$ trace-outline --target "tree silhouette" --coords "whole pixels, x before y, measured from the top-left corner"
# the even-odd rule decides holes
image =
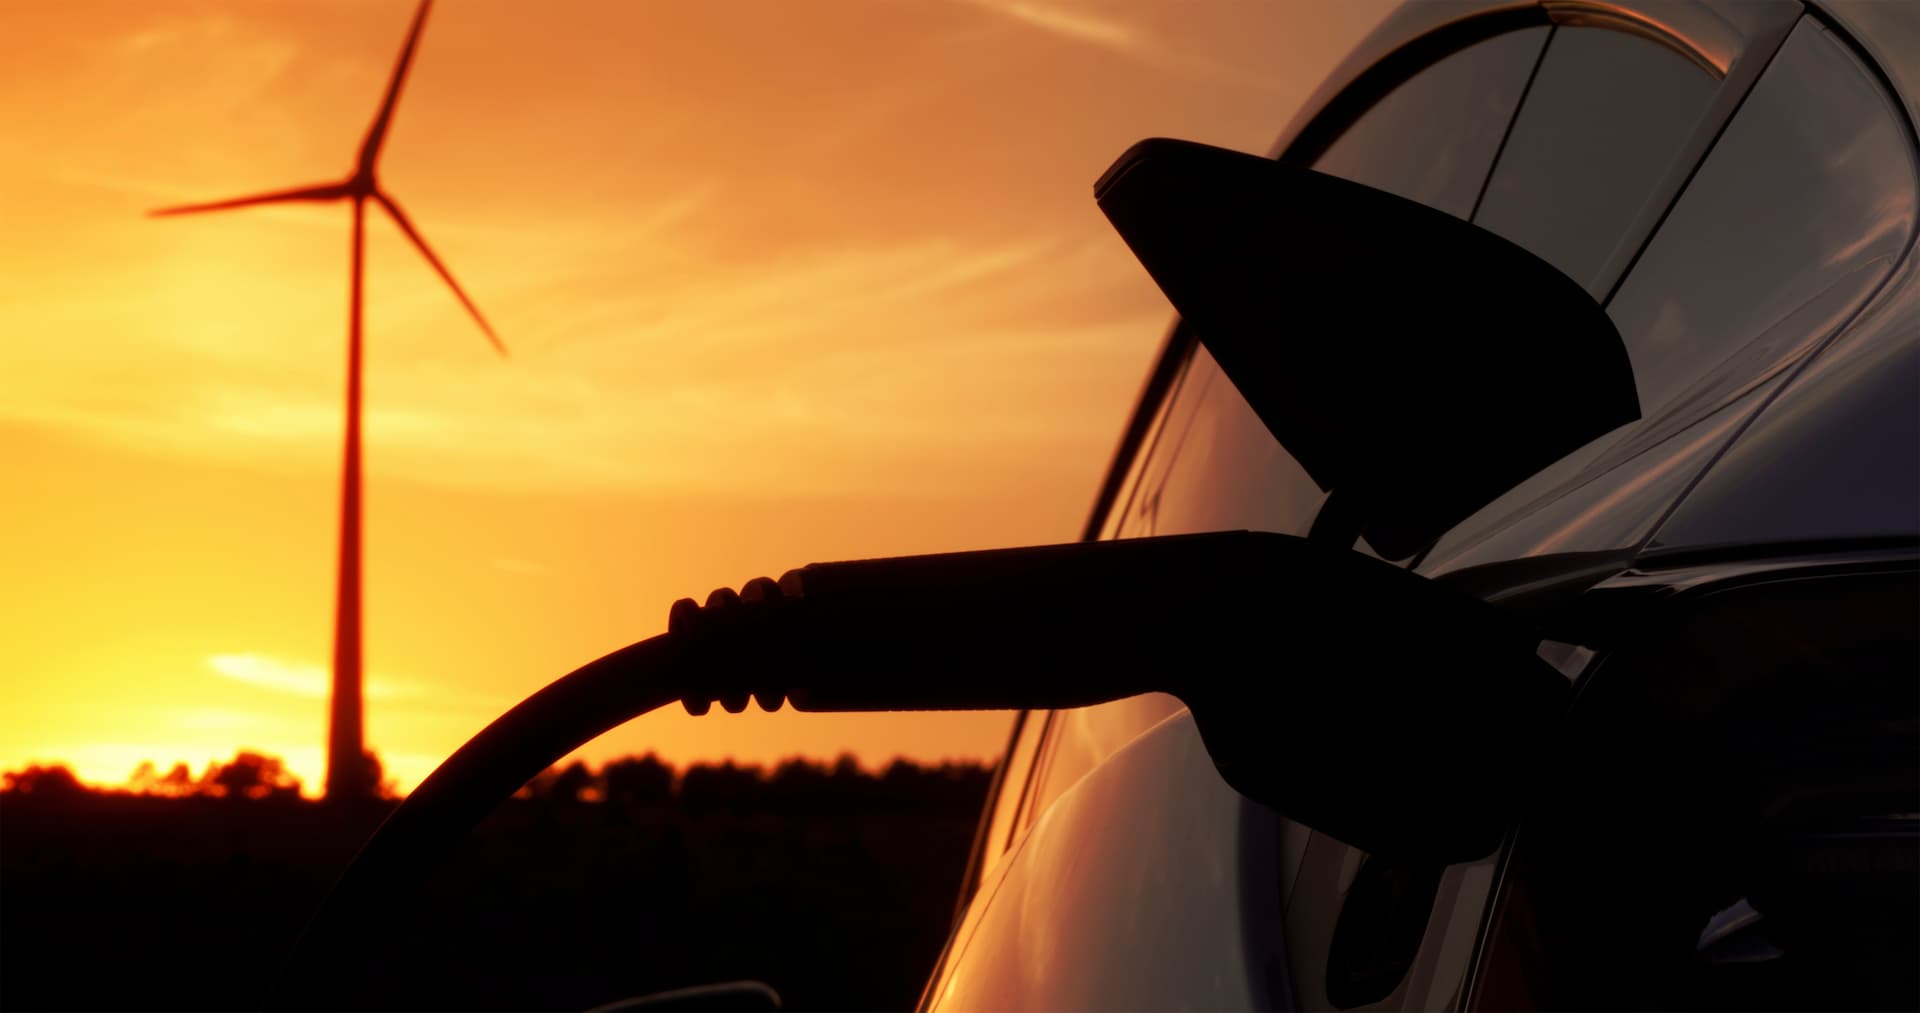
[[[188,764],[177,761],[164,776],[158,774],[156,765],[151,761],[142,761],[130,775],[127,783],[130,790],[139,795],[180,798],[197,794],[197,786]]]
[[[866,770],[853,760],[788,760],[772,769],[730,762],[677,769],[652,754],[576,766],[571,757],[535,780],[542,794],[475,828],[472,846],[451,857],[392,943],[407,958],[373,974],[368,987],[392,1008],[585,1008],[617,997],[748,975],[772,982],[795,1008],[902,1008],[910,1004],[942,942],[989,778],[986,767],[897,764]],[[291,799],[296,783],[283,762],[256,749],[198,769],[159,760],[134,770],[124,790],[87,789],[67,767],[46,764],[0,776],[0,1008],[251,1008],[316,900],[385,814],[384,807]]]
[[[605,801],[621,804],[650,803],[665,803],[672,800],[676,784],[675,770],[652,752],[640,757],[627,757],[607,762],[602,768],[600,773]]]
[[[730,808],[749,804],[765,783],[762,770],[756,766],[739,766],[729,760],[717,765],[700,764],[689,767],[682,776],[680,795],[684,805],[691,811],[715,808]]]
[[[572,802],[584,801],[583,796],[597,786],[597,780],[584,763],[577,760],[565,767],[550,767],[538,774],[514,794],[517,798]]]
[[[210,764],[199,785],[201,794],[230,799],[293,799],[299,796],[300,780],[286,769],[282,758],[242,749],[228,765]]]
[[[170,790],[165,793],[180,796],[184,796],[193,793],[194,784],[190,768],[185,762],[176,762],[159,784]]]
[[[74,798],[85,794],[89,791],[65,764],[38,765],[34,763],[23,770],[0,775],[0,792],[21,796],[32,796],[45,799]]]
[[[594,777],[583,762],[577,760],[560,771],[549,787],[548,797],[560,801],[574,802],[581,801],[584,793],[594,785]]]
[[[363,750],[363,761],[359,768],[362,774],[369,779],[372,786],[361,795],[354,797],[387,800],[400,798],[396,779],[385,775],[384,766],[376,750]]]

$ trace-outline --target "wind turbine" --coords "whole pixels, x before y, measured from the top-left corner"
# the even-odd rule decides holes
[[[352,221],[346,411],[337,601],[325,795],[330,799],[366,798],[377,793],[376,775],[364,749],[363,717],[361,428],[363,320],[364,220],[367,202],[377,203],[446,283],[503,358],[507,348],[390,194],[380,187],[375,169],[432,0],[421,0],[377,112],[361,144],[353,169],[346,179],[206,203],[162,208],[149,213],[155,217],[218,211],[275,203],[351,201]]]

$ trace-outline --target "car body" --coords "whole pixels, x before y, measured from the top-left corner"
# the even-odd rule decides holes
[[[1914,911],[1920,741],[1920,268],[1912,254],[1920,204],[1914,124],[1920,117],[1920,6],[1865,0],[1409,2],[1362,42],[1280,136],[1273,157],[1411,198],[1496,232],[1559,268],[1607,309],[1631,357],[1642,415],[1548,466],[1396,564],[1521,615],[1541,632],[1539,653],[1574,685],[1573,703],[1545,757],[1515,752],[1514,762],[1539,766],[1535,789],[1498,850],[1475,861],[1437,867],[1379,859],[1240,796],[1222,780],[1180,701],[1160,694],[1019,717],[983,817],[951,937],[922,998],[923,1009],[1714,1007],[1914,1006]],[[1090,540],[1243,528],[1307,536],[1326,499],[1186,326],[1176,322],[1128,425],[1084,533]],[[1274,665],[1287,655],[1284,617],[1276,618]]]

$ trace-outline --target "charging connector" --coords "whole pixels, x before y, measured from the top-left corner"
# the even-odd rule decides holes
[[[1216,766],[1230,785],[1286,815],[1374,853],[1443,863],[1480,857],[1497,845],[1528,767],[1521,760],[1543,741],[1566,698],[1567,682],[1534,654],[1538,638],[1493,607],[1378,560],[1291,536],[1243,531],[815,564],[671,606],[668,631],[605,656],[548,685],[481,731],[418,786],[372,837],[313,919],[281,981],[303,991],[280,996],[301,1006],[336,1007],[367,942],[362,927],[497,804],[548,766],[609,729],[676,700],[692,714],[788,704],[803,712],[1076,708],[1152,691],[1170,692],[1186,702]]]

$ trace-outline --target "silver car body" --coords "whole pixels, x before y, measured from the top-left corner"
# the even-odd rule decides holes
[[[1570,455],[1468,519],[1405,565],[1486,598],[1557,618],[1591,613],[1595,601],[1673,601],[1721,588],[1811,574],[1913,573],[1920,530],[1920,272],[1912,253],[1920,198],[1913,129],[1920,116],[1920,6],[1871,0],[1628,0],[1542,3],[1412,2],[1388,18],[1346,59],[1281,134],[1273,156],[1323,167],[1361,121],[1450,57],[1502,38],[1530,67],[1481,176],[1468,214],[1525,245],[1560,206],[1539,195],[1564,181],[1578,191],[1582,163],[1544,182],[1500,180],[1510,158],[1555,165],[1566,144],[1527,145],[1528,104],[1555,85],[1549,38],[1581,38],[1589,62],[1640,45],[1648,68],[1577,82],[1567,102],[1642,102],[1662,148],[1597,178],[1624,191],[1573,195],[1566,206],[1611,206],[1596,239],[1538,238],[1543,257],[1565,259],[1634,343],[1646,417]],[[988,809],[953,935],[922,1001],[927,1009],[1328,1008],[1329,940],[1365,854],[1240,798],[1214,772],[1189,718],[1170,698],[1145,697],[1081,711],[1022,716]],[[1086,531],[1089,539],[1245,526],[1301,534],[1318,506],[1192,338],[1176,325],[1123,439]],[[1414,955],[1394,988],[1363,1008],[1428,1009],[1489,1004],[1478,989],[1510,849],[1445,869]],[[1564,639],[1543,640],[1540,653],[1578,683],[1608,652],[1574,625]],[[1686,82],[1685,110],[1633,88],[1664,73]],[[1327,169],[1388,189],[1360,156]],[[1675,336],[1705,350],[1697,362],[1670,347]],[[1381,135],[1398,140],[1420,125],[1414,117]],[[1410,163],[1404,156],[1377,163],[1389,177]],[[1519,208],[1501,220],[1503,194]]]

